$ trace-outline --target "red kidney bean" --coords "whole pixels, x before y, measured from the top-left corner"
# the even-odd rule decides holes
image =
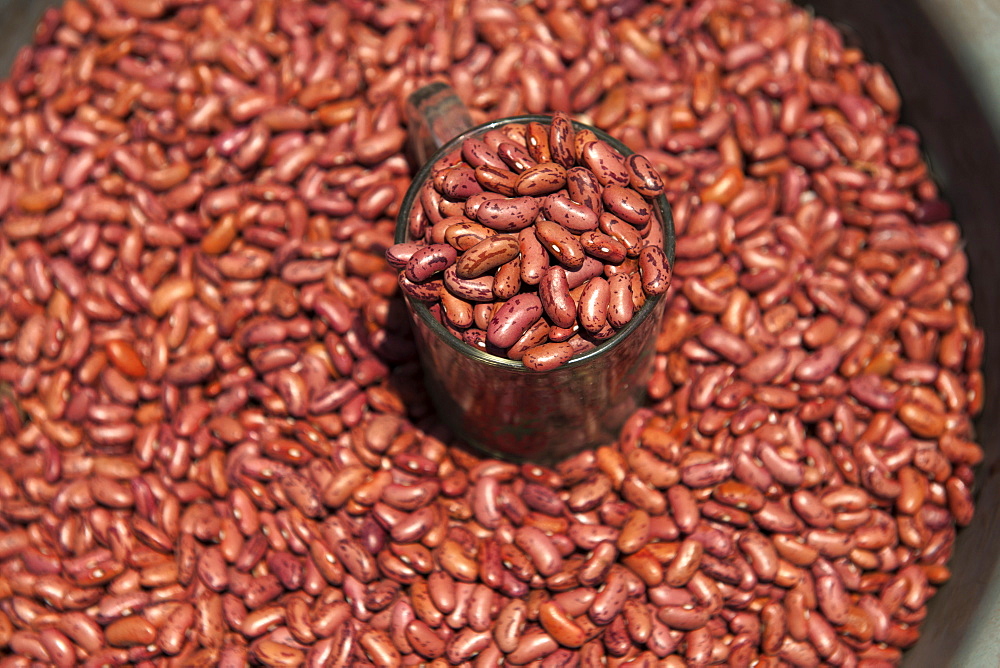
[[[538,295],[545,313],[556,326],[568,328],[572,326],[576,320],[576,303],[570,295],[565,269],[558,266],[552,266],[545,271],[538,285]]]
[[[466,628],[458,632],[448,641],[445,656],[449,662],[457,665],[464,661],[469,661],[478,655],[481,656],[484,651],[491,646],[491,634],[486,631],[479,632]]]
[[[816,595],[820,608],[826,617],[832,622],[839,625],[845,623],[850,603],[847,593],[840,579],[835,575],[825,575],[816,578]]]
[[[333,553],[337,558],[351,574],[363,583],[370,582],[375,576],[375,565],[370,556],[354,541],[347,539],[340,539],[332,547]]]
[[[634,190],[617,185],[606,185],[602,192],[602,200],[606,209],[612,214],[636,227],[641,227],[647,223],[652,215],[652,208],[646,200]]]
[[[550,600],[540,604],[538,614],[539,622],[554,640],[564,647],[577,648],[583,645],[588,638],[586,632],[555,601]]]
[[[792,461],[783,457],[772,447],[766,443],[762,443],[758,446],[757,454],[768,473],[781,483],[791,486],[798,486],[803,481],[804,471],[800,462]]]
[[[535,226],[535,233],[538,239],[551,256],[568,270],[575,270],[580,269],[584,261],[584,250],[578,239],[565,228],[558,224],[547,220],[539,220]]]
[[[733,468],[732,463],[726,459],[719,459],[712,461],[707,461],[687,464],[681,467],[681,477],[683,482],[690,487],[700,488],[714,485],[725,480],[731,475]]]
[[[527,607],[524,601],[512,598],[503,608],[500,612],[493,628],[493,637],[499,649],[507,654],[512,653],[517,647],[527,622]]]
[[[630,321],[634,312],[634,298],[632,288],[632,282],[627,275],[618,274],[608,279],[609,291],[609,298],[607,320],[612,327],[618,328],[622,327]]]
[[[550,124],[549,133],[549,142],[550,152],[554,161],[564,167],[568,168],[574,165],[576,161],[574,146],[576,134],[572,123],[568,117],[560,114],[553,117]]]
[[[595,597],[588,612],[590,619],[595,623],[601,625],[607,624],[619,614],[624,606],[627,596],[626,579],[620,567],[612,567],[608,573],[604,587]]]
[[[679,485],[668,488],[667,497],[674,520],[683,533],[689,533],[693,531],[699,522],[700,514],[696,501],[688,488]]]
[[[465,199],[482,191],[482,187],[478,183],[474,170],[465,165],[456,165],[445,170],[440,182],[438,189],[446,198],[454,200]]]
[[[602,206],[600,196],[601,186],[595,174],[585,167],[575,166],[567,169],[566,175],[567,191],[570,199],[574,202],[583,206],[592,211],[599,212]]]
[[[616,239],[598,230],[590,230],[582,233],[579,238],[580,243],[584,250],[590,257],[606,262],[613,266],[621,264],[625,259],[628,251],[623,244]],[[607,264],[604,271],[608,271]],[[627,276],[629,274],[622,273],[622,275]]]
[[[643,196],[650,197],[655,197],[663,192],[663,183],[658,172],[650,161],[641,154],[637,153],[629,156],[626,160],[626,166],[628,170],[630,185]]]
[[[594,208],[584,203],[578,203],[563,193],[557,192],[548,196],[543,203],[542,210],[549,220],[557,223],[571,231],[577,233],[596,230],[598,222],[598,215]]]
[[[614,563],[618,553],[614,543],[610,540],[604,540],[595,545],[589,558],[583,563],[577,576],[581,584],[588,586],[595,585],[602,582]]]
[[[739,540],[739,546],[744,553],[758,578],[765,581],[770,581],[776,576],[778,567],[778,554],[772,543],[758,534],[749,532],[742,535]]]
[[[461,546],[453,540],[445,540],[441,545],[437,556],[441,567],[454,578],[464,582],[472,582],[477,578],[478,566],[474,560],[465,554]]]
[[[566,182],[566,170],[562,165],[552,162],[541,162],[520,173],[515,184],[515,192],[519,195],[536,197],[549,194],[564,187]]]
[[[156,639],[156,630],[147,620],[139,616],[129,616],[114,621],[105,628],[105,637],[110,645],[117,647],[130,647],[140,645],[148,645]]]
[[[523,145],[510,141],[505,141],[501,140],[496,147],[496,154],[506,166],[517,173],[522,172],[537,163],[532,159]],[[473,138],[468,142],[475,142],[480,140]]]
[[[736,335],[720,327],[714,326],[703,331],[699,336],[702,343],[709,348],[734,364],[742,366],[753,360],[754,354],[749,344]]]
[[[476,220],[487,227],[502,232],[513,232],[522,230],[533,224],[541,208],[541,203],[537,199],[527,196],[521,197],[490,199],[483,202],[476,210]]]
[[[485,239],[465,250],[456,265],[456,273],[461,278],[475,278],[502,265],[518,256],[520,252],[518,242],[514,237],[507,235],[496,235]]]
[[[699,567],[704,550],[700,542],[691,538],[687,538],[679,546],[676,554],[670,563],[665,573],[665,582],[672,587],[682,587],[686,585]]]
[[[945,579],[955,528],[973,517],[972,468],[984,458],[967,420],[982,408],[983,335],[972,323],[960,231],[927,175],[915,130],[894,126],[901,98],[883,68],[847,57],[833,28],[790,5],[728,14],[708,2],[688,8],[518,8],[480,3],[424,41],[420,12],[404,5],[365,9],[246,6],[217,18],[125,2],[123,16],[73,2],[48,16],[0,90],[0,107],[11,121],[0,193],[4,223],[0,374],[3,378],[0,495],[9,530],[0,535],[0,648],[54,665],[157,662],[165,656],[196,665],[397,665],[423,658],[480,665],[666,662],[670,665],[750,661],[755,652],[797,663],[895,662],[914,640],[929,596]],[[614,444],[559,467],[559,477],[497,466],[445,445],[423,395],[413,391],[415,357],[382,254],[406,295],[437,305],[448,325],[485,335],[497,301],[539,294],[539,315],[509,349],[531,368],[553,368],[590,343],[576,331],[579,295],[607,291],[606,323],[620,329],[647,296],[678,282],[658,337],[651,410],[639,411]],[[587,117],[644,153],[623,158],[564,116],[469,139],[421,193],[410,235],[454,250],[446,270],[414,262],[419,282],[404,275],[420,246],[391,246],[392,220],[408,172],[398,99],[414,87],[408,62],[419,52],[431,72],[448,72],[477,120],[551,106]],[[662,231],[638,212],[663,191],[674,204],[679,262],[673,269],[656,257]],[[462,254],[496,234],[479,216],[519,233],[504,262],[456,272]],[[544,217],[580,246],[580,268],[540,242],[533,224]],[[242,50],[215,46],[214,33],[235,29],[249,39]],[[405,635],[411,626],[434,646],[415,655]],[[96,149],[106,135],[123,142],[103,165]],[[60,89],[54,61],[84,84]],[[316,30],[330,42],[329,54],[312,57]],[[624,92],[632,91],[648,113],[633,115]],[[299,90],[292,102],[277,102],[279,85]],[[593,53],[619,53],[621,64],[600,64]],[[181,41],[193,20],[206,39]],[[545,290],[574,306],[549,308]]]
[[[39,634],[39,639],[45,650],[49,660],[53,662],[57,667],[61,668],[75,665],[76,659],[75,648],[68,638],[57,630],[52,628],[42,630]]]
[[[832,346],[826,346],[800,362],[795,371],[795,378],[805,382],[815,382],[830,375],[841,360],[841,352]]]
[[[509,348],[541,317],[543,309],[540,299],[535,294],[525,293],[516,296],[502,305],[495,313],[489,323],[487,330],[487,338],[490,343],[500,348]]]
[[[191,604],[181,603],[167,619],[165,623],[160,627],[158,637],[158,644],[161,650],[170,655],[174,655],[180,652],[183,646],[186,633],[193,626],[195,619],[195,609]]]
[[[445,270],[444,281],[444,286],[455,296],[470,302],[492,302],[494,298],[494,276],[483,276],[472,279],[462,279],[457,276],[457,272],[453,266]],[[428,297],[423,301],[433,301],[440,294],[440,286],[430,285],[427,292],[418,292],[417,298]]]
[[[482,187],[494,193],[509,196],[514,195],[517,191],[518,175],[504,168],[488,165],[480,165],[475,168],[476,175],[476,179]],[[519,193],[523,195],[527,195],[532,193]]]
[[[601,332],[607,324],[608,306],[610,299],[610,290],[608,282],[600,277],[595,277],[588,281],[579,299],[578,308],[578,320],[585,330],[594,334]]]
[[[440,225],[444,226],[444,241],[454,247],[459,251],[464,251],[484,240],[497,234],[495,231],[473,222],[463,217],[455,217],[442,220]],[[406,249],[410,244],[403,244],[396,244],[389,249],[390,251],[397,246],[401,245]],[[420,244],[411,244],[418,248]]]
[[[430,659],[434,659],[443,655],[445,650],[445,643],[436,632],[420,620],[414,619],[406,626],[406,638],[415,651],[425,658]]]
[[[526,228],[518,233],[521,262],[521,280],[528,285],[535,285],[539,283],[548,265],[548,254],[531,228]]]
[[[540,574],[544,576],[553,575],[561,569],[563,562],[562,558],[552,541],[540,530],[534,527],[526,526],[519,528],[515,533],[515,543],[530,557],[533,564]]]
[[[433,244],[424,247],[412,254],[406,264],[405,273],[406,278],[415,283],[421,283],[437,273],[445,270],[456,262],[457,254],[454,248],[447,244]]]
[[[491,610],[494,602],[494,593],[492,589],[481,584],[477,584],[470,598],[466,616],[470,628],[475,631],[484,632],[490,629],[492,618]]]
[[[586,143],[582,148],[580,155],[583,163],[596,177],[601,186],[618,185],[623,186],[629,184],[629,173],[624,159],[606,143],[601,141],[592,141]]]
[[[478,521],[485,527],[494,529],[499,525],[502,518],[497,502],[499,497],[500,484],[497,478],[492,476],[484,476],[477,480],[473,494],[475,515]]]
[[[585,257],[581,266],[578,270],[566,270],[568,287],[572,290],[582,285],[592,278],[601,274],[602,270],[602,266],[600,262],[591,257]]]
[[[558,649],[558,642],[541,629],[527,630],[521,637],[516,647],[507,657],[512,663],[525,664],[545,657]]]
[[[651,295],[657,295],[665,293],[669,287],[671,281],[672,271],[668,260],[662,248],[658,246],[646,245],[641,250],[638,257],[640,274],[644,293]]]
[[[521,262],[519,255],[515,257],[501,266],[497,271],[494,277],[493,291],[497,299],[504,300],[510,299],[520,291],[522,286],[520,271]]]

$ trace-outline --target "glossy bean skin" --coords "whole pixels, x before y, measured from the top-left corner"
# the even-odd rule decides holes
[[[607,318],[608,323],[617,329],[626,325],[631,319],[634,312],[635,304],[632,289],[632,282],[626,275],[617,274],[608,279],[608,288],[609,292]]]
[[[459,218],[454,222],[446,227],[444,233],[444,240],[459,251],[464,251],[489,237],[494,236],[497,232],[464,218]],[[394,244],[390,250],[399,246]]]
[[[516,197],[507,199],[492,199],[483,203],[476,212],[476,217],[479,222],[489,228],[502,232],[515,232],[528,227],[535,221],[541,206],[538,200],[531,197]]]
[[[628,257],[637,257],[643,247],[643,241],[639,232],[633,227],[610,212],[606,212],[599,215],[598,224],[600,231],[613,238],[625,248]]]
[[[929,175],[916,130],[897,124],[902,100],[883,66],[868,63],[829,23],[791,4],[479,3],[432,12],[404,3],[234,3],[221,7],[71,1],[47,13],[0,88],[0,515],[0,647],[6,664],[103,665],[535,665],[892,664],[918,639],[929,598],[947,581],[957,529],[975,518],[975,468],[985,458],[971,425],[984,406],[986,335],[975,324],[960,226]],[[643,403],[599,447],[550,466],[494,460],[458,447],[427,400],[402,297],[423,301],[461,339],[544,372],[598,345],[656,294],[667,294]],[[436,167],[404,226],[413,241],[393,246],[392,225],[415,167],[406,158],[405,98],[429,77],[450,80],[476,122],[533,110],[564,109],[550,121],[505,125],[468,141]],[[537,319],[493,329],[508,349],[487,341],[490,319],[522,293],[538,296]],[[670,201],[679,238],[674,266],[664,263],[659,216],[640,211],[662,193]],[[602,127],[639,153],[621,157],[568,114]]]
[[[543,371],[555,368],[565,363],[577,352],[573,345],[567,342],[547,342],[532,347],[523,352],[522,361],[526,367],[538,371]]]
[[[502,167],[498,167],[484,164],[480,165],[475,168],[475,178],[484,189],[506,196],[513,196],[517,191],[518,177],[516,173],[510,171]]]
[[[541,317],[543,311],[542,304],[539,298],[532,294],[521,294],[514,297],[503,304],[497,311],[491,319],[487,331],[487,338],[494,345],[500,348],[509,348],[523,335],[525,331]]]
[[[550,266],[539,283],[538,293],[545,313],[554,325],[561,327],[571,327],[576,320],[577,310],[577,305],[571,296],[565,271],[561,266]]]
[[[562,564],[562,558],[557,549],[543,532],[533,527],[524,527],[515,534],[516,544],[529,555],[539,573],[544,576],[549,576],[557,573]]]
[[[546,198],[542,209],[548,219],[559,224],[573,232],[583,232],[596,229],[598,221],[598,213],[585,204],[575,202],[567,195],[560,193],[555,193]]]
[[[578,239],[565,228],[554,222],[542,220],[535,225],[535,233],[538,239],[553,258],[568,270],[580,269],[584,260],[584,250]]]
[[[627,253],[626,247],[618,240],[600,231],[591,229],[583,232],[579,238],[585,252],[590,256],[602,261],[609,263],[613,266],[617,266],[625,260]]]
[[[672,270],[664,252],[659,246],[646,246],[639,252],[639,265],[642,285],[645,292],[652,295],[663,294],[669,287],[672,275]]]
[[[610,298],[610,287],[608,281],[601,277],[594,277],[589,282],[581,295],[579,303],[578,318],[582,327],[590,333],[599,333],[607,323]]]
[[[629,174],[623,158],[606,143],[602,141],[593,141],[587,143],[581,151],[583,162],[596,177],[601,186],[623,186],[629,184]]]
[[[677,551],[666,572],[665,582],[669,585],[675,587],[685,586],[690,580],[699,566],[704,549],[700,542],[689,538],[682,542]]]
[[[604,588],[595,598],[588,612],[589,618],[599,625],[607,624],[616,617],[625,605],[627,595],[626,582],[623,574],[620,570],[612,569],[609,573]]]
[[[564,187],[566,182],[565,167],[557,163],[551,162],[542,162],[531,167],[518,175],[515,185],[515,192],[519,195],[532,196],[536,197],[549,194]]]
[[[514,237],[506,235],[498,235],[484,239],[470,248],[466,249],[456,266],[456,273],[461,278],[475,278],[512,260],[518,256],[520,252],[518,242]]]
[[[574,202],[581,205],[599,214],[602,206],[600,195],[601,186],[593,172],[582,166],[568,168],[566,177],[568,197]]]
[[[652,213],[652,206],[640,195],[636,191],[617,185],[607,185],[602,192],[602,200],[605,207],[608,211],[636,227],[642,226],[649,220]]]
[[[463,279],[457,276],[457,270],[453,266],[446,269],[444,277],[444,287],[455,296],[473,303],[489,302],[493,301],[494,296],[493,292],[494,278],[488,275],[470,279]]]
[[[643,196],[650,197],[655,197],[663,192],[663,182],[655,167],[647,158],[640,154],[632,154],[626,160],[626,165],[629,175],[630,185]]]
[[[408,280],[417,283],[421,283],[431,276],[444,270],[456,262],[457,256],[455,249],[446,244],[434,244],[414,252],[406,264],[405,274]]]
[[[541,280],[549,264],[548,255],[532,228],[527,228],[519,232],[518,237],[521,256],[521,280],[527,285],[537,285]]]
[[[567,116],[558,114],[552,118],[549,129],[549,147],[551,156],[554,162],[561,165],[565,168],[571,168],[575,163],[575,143],[576,133],[573,124]]]

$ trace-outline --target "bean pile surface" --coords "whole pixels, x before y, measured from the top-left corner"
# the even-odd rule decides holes
[[[983,334],[973,323],[961,236],[922,159],[918,133],[897,123],[900,99],[889,76],[823,20],[781,0],[668,2],[343,0],[332,4],[267,0],[72,0],[46,14],[0,93],[0,665],[469,666],[893,665],[918,638],[928,599],[947,581],[956,528],[971,520],[973,468],[982,459],[970,422],[981,408]],[[678,230],[676,261],[646,406],[630,418],[617,441],[547,468],[478,458],[454,444],[429,408],[397,279],[384,257],[412,170],[405,158],[401,100],[434,79],[450,81],[479,121],[522,113],[564,113],[605,130],[648,159],[661,174]]]

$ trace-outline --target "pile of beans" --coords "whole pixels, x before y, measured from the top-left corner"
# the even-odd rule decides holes
[[[509,123],[464,140],[460,147],[433,165],[426,183],[418,186],[419,200],[408,213],[408,242],[394,244],[386,253],[388,263],[401,270],[399,282],[407,296],[428,304],[432,313],[454,336],[487,353],[521,361],[528,369],[548,370],[607,339],[631,321],[648,296],[665,294],[670,284],[671,267],[663,248],[665,214],[656,213],[657,201],[665,192],[657,169],[641,154],[624,155],[586,127],[577,132],[568,114],[559,111],[547,125],[536,121]]]
[[[961,237],[923,162],[917,133],[897,123],[900,100],[884,68],[865,61],[829,24],[781,0],[672,2],[343,0],[333,4],[267,0],[69,0],[46,15],[0,88],[0,650],[0,666],[141,665],[528,666],[890,665],[917,640],[929,597],[946,581],[956,528],[971,520],[973,468],[981,458],[970,420],[982,407],[982,332],[973,324]],[[478,121],[523,112],[567,112],[640,150],[662,174],[678,231],[677,256],[647,406],[631,416],[617,441],[548,468],[476,458],[451,441],[429,409],[394,269],[383,259],[410,174],[399,105],[414,88],[436,79],[450,80]]]

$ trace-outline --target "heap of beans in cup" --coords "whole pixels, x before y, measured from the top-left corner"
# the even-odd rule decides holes
[[[463,141],[461,147],[435,164],[409,221],[411,242],[395,244],[387,252],[388,263],[402,270],[399,280],[403,291],[412,298],[431,304],[432,312],[456,337],[484,351],[521,361],[532,370],[549,370],[606,339],[628,323],[649,296],[664,294],[670,285],[670,266],[663,249],[662,221],[655,213],[655,199],[663,195],[663,183],[654,166],[640,154],[623,155],[588,129],[576,132],[568,114],[558,113],[549,122],[510,123]]]
[[[983,333],[974,325],[960,231],[928,172],[916,131],[897,123],[901,101],[888,75],[823,20],[778,0],[649,3],[584,0],[311,3],[240,0],[71,0],[46,15],[0,87],[0,666],[649,666],[895,665],[920,636],[927,602],[946,581],[957,528],[971,520],[973,469],[982,457],[970,421],[982,408]],[[416,88],[442,78],[450,82],[479,122],[524,113],[564,113],[607,132],[650,161],[660,174],[677,228],[676,257],[646,405],[629,417],[618,439],[545,468],[472,455],[443,429],[428,401],[396,269],[386,264],[400,202],[412,179],[401,105]]]

